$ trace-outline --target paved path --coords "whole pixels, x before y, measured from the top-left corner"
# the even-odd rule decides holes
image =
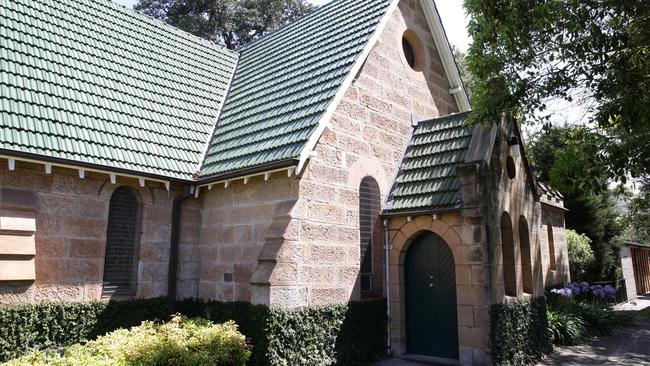
[[[637,320],[632,326],[618,330],[613,336],[595,339],[586,345],[570,347],[557,348],[557,352],[541,362],[537,365],[623,365],[625,366],[650,365],[650,320]]]
[[[556,352],[540,362],[537,366],[551,366],[560,365],[564,366],[603,365],[612,365],[631,366],[650,365],[650,320],[637,318],[631,326],[620,329],[612,336],[593,339],[587,345],[568,347],[557,347]],[[640,296],[637,301],[617,306],[617,310],[638,311],[650,306],[650,296]],[[378,363],[373,366],[423,366],[427,364],[405,360],[397,358],[393,358]]]
[[[650,365],[650,320],[644,319],[637,319],[630,327],[619,329],[613,336],[594,339],[586,345],[578,346],[557,348],[556,353],[539,363],[540,366],[563,365],[622,365],[627,366]],[[617,306],[619,310],[635,311],[650,307],[650,296],[640,296],[638,300],[633,303],[629,303]]]

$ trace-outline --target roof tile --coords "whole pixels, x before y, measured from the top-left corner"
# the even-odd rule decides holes
[[[413,132],[413,136],[404,156],[401,166],[387,201],[386,214],[395,214],[403,212],[411,212],[455,208],[459,206],[460,192],[460,184],[455,168],[464,162],[467,151],[472,135],[472,130],[465,125],[467,113],[460,113],[436,119],[420,122]]]

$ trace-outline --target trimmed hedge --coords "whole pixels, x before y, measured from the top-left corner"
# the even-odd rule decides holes
[[[126,328],[138,325],[145,320],[167,319],[167,312],[164,302],[160,299],[140,299],[131,301],[115,302],[55,303],[48,302],[32,305],[25,305],[14,307],[6,307],[0,306],[0,362],[20,356],[34,349],[59,348],[92,339],[121,327]]]
[[[545,297],[522,301],[510,304],[496,304],[491,306],[491,339],[492,357],[495,365],[528,365],[538,360],[545,354],[552,352],[553,348],[549,332]]]
[[[254,305],[243,302],[206,302],[185,300],[178,302],[176,308],[178,312],[190,317],[200,316],[219,324],[233,319],[252,346],[251,365],[292,365],[296,364],[343,365],[364,365],[381,358],[385,350],[386,310],[385,300],[364,301],[347,304],[291,310]],[[161,299],[147,299],[112,302],[60,303],[46,303],[13,307],[0,307],[0,361],[17,357],[35,349],[56,348],[86,341],[119,328],[128,328],[139,324],[145,320],[167,319],[165,302]]]
[[[60,351],[37,351],[8,362],[6,366],[31,365],[136,365],[145,366],[168,365],[190,366],[213,365],[245,366],[250,354],[249,347],[246,343],[245,336],[238,332],[236,324],[231,321],[221,324],[215,324],[207,320],[198,318],[190,320],[182,316],[175,316],[167,323],[157,323],[146,321],[135,327],[128,329],[118,329],[85,344],[77,344],[67,347]]]

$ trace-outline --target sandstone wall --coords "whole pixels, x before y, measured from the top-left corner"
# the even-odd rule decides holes
[[[542,226],[539,231],[540,246],[542,253],[542,262],[545,287],[551,287],[555,285],[560,285],[571,281],[568,254],[568,248],[566,240],[565,231],[564,211],[556,207],[552,206],[542,205]],[[553,241],[554,253],[550,253],[549,236],[550,232],[553,236]],[[551,255],[555,256],[556,268],[551,268]]]
[[[243,180],[234,181],[225,189],[223,184],[213,186],[211,190],[203,189],[200,194],[201,206],[201,238],[198,254],[200,267],[191,266],[183,267],[180,273],[183,278],[198,277],[198,297],[205,299],[214,299],[222,301],[250,301],[260,304],[269,304],[270,288],[273,283],[275,293],[280,294],[288,283],[300,283],[294,262],[285,258],[301,258],[302,252],[297,244],[297,232],[291,222],[291,216],[300,209],[297,205],[298,186],[297,178],[288,176],[286,171],[272,174],[266,182],[262,176],[252,178],[245,185]],[[291,301],[290,293],[279,297],[287,302]],[[195,274],[194,269],[198,268],[199,272]]]
[[[166,295],[171,221],[171,207],[173,199],[179,192],[168,192],[162,184],[147,182],[145,188],[140,188],[137,180],[118,177],[115,185],[111,184],[107,175],[86,172],[84,180],[79,178],[78,171],[54,167],[52,174],[46,174],[43,165],[17,162],[15,171],[8,171],[6,160],[0,159],[0,188],[20,190],[35,195],[33,216],[35,227],[35,281],[0,281],[0,304],[11,304],[55,300],[75,301],[82,300],[97,300],[101,298],[109,203],[113,190],[125,184],[136,189],[142,199],[142,215],[137,282],[137,297],[154,297]],[[198,226],[187,220],[184,225],[182,238],[190,243],[198,243]],[[191,254],[189,249],[181,253],[186,263]],[[197,213],[196,205],[189,204],[194,208],[188,216]]]
[[[449,86],[429,29],[418,0],[403,0],[392,15],[388,24],[336,111],[331,121],[332,128],[324,133],[315,150],[317,155],[311,158],[299,182],[299,207],[303,208],[292,215],[298,230],[298,241],[304,256],[292,263],[298,270],[296,285],[286,287],[278,296],[271,294],[270,303],[287,303],[283,300],[290,291],[293,306],[342,303],[359,298],[358,278],[360,257],[359,230],[359,185],[364,176],[372,176],[379,184],[382,200],[389,190],[399,162],[412,131],[411,120],[412,112],[424,118],[432,118],[458,111],[453,98],[449,93]],[[405,61],[402,50],[402,36],[407,29],[416,33],[423,46],[423,72],[417,72],[411,69]]]

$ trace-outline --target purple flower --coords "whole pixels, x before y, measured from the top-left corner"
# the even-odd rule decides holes
[[[594,285],[590,287],[590,289],[595,297],[599,299],[604,299],[606,295],[605,289],[600,285]]]
[[[566,288],[556,289],[552,289],[551,292],[557,294],[558,294],[564,297],[570,297],[572,296],[572,292],[571,289],[564,287]]]
[[[610,285],[606,285],[603,289],[604,293],[607,298],[615,300],[616,298],[616,290]]]

